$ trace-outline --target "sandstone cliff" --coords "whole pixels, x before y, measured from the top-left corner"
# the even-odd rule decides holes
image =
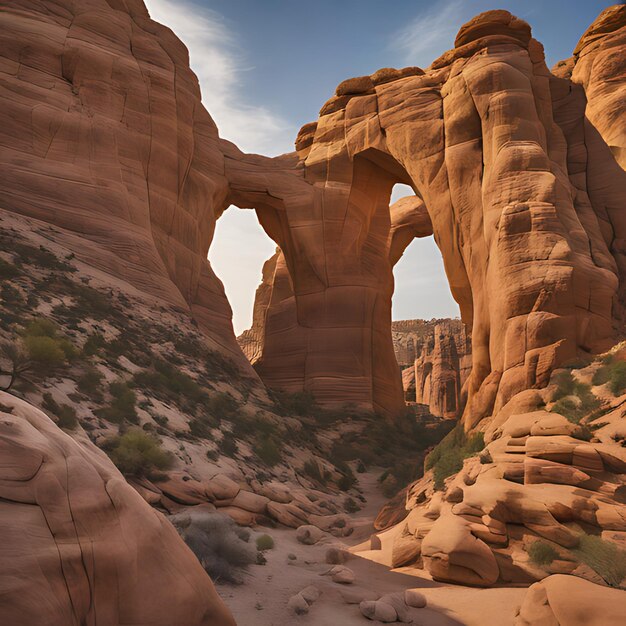
[[[0,420],[0,531],[3,539],[0,543],[0,586],[3,598],[0,604],[0,623],[15,626],[29,626],[40,623],[68,626],[91,623],[120,624],[184,624],[188,626],[233,626],[235,622],[217,594],[209,578],[196,558],[161,514],[153,510],[128,484],[105,455],[87,440],[75,441],[57,428],[49,418],[23,401],[2,392]]]

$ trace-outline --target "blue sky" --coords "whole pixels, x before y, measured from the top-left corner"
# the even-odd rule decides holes
[[[152,17],[172,28],[189,49],[191,65],[199,78],[204,103],[218,125],[221,136],[234,141],[245,151],[273,155],[293,150],[293,138],[302,124],[316,119],[321,105],[333,94],[335,86],[346,78],[371,73],[381,67],[428,66],[436,57],[453,46],[455,34],[463,23],[483,10],[505,8],[530,23],[535,37],[544,44],[548,66],[570,55],[580,36],[602,9],[614,3],[591,0],[518,0],[489,2],[481,0],[441,0],[437,2],[418,0],[317,0],[311,3],[292,0],[145,0]],[[262,262],[272,254],[275,246],[262,232],[252,212],[230,208],[219,221],[209,257],[217,274],[223,281],[234,312],[235,330],[239,333],[250,325],[254,292],[260,279]],[[393,319],[424,318],[458,315],[458,308],[449,293],[439,253],[432,239],[413,242],[395,269],[396,286]]]

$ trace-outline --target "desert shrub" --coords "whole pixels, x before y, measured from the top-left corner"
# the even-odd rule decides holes
[[[615,543],[604,540],[598,536],[584,534],[579,537],[579,545],[575,548],[571,550],[579,560],[586,564],[598,573],[610,586],[618,587],[622,581],[626,578],[626,551],[618,547]]]
[[[563,371],[556,374],[553,381],[557,386],[552,396],[552,401],[556,401],[564,397],[575,394],[577,382],[570,371]]]
[[[138,423],[138,417],[136,407],[136,396],[133,390],[124,382],[119,381],[109,384],[109,391],[111,398],[109,405],[95,412],[100,417],[114,423],[121,424],[126,420],[132,423]]]
[[[256,537],[256,544],[257,550],[262,551],[273,549],[275,544],[273,538],[267,534],[263,534]]]
[[[133,386],[148,390],[156,397],[162,400],[174,402],[182,409],[190,412],[195,413],[199,405],[207,406],[211,403],[208,395],[193,378],[164,360],[158,359],[153,361],[152,368],[144,370],[134,375],[133,380]]]
[[[239,404],[230,394],[221,392],[213,395],[209,398],[206,406],[209,413],[219,421],[223,418],[232,420],[239,415]]]
[[[320,413],[321,409],[312,393],[305,391],[292,393],[280,392],[274,392],[276,408],[276,413],[284,415],[295,415],[305,417],[311,417]]]
[[[161,471],[171,468],[173,461],[172,454],[162,449],[158,439],[140,430],[134,429],[128,431],[122,435],[109,440],[102,446],[113,462],[125,476],[142,477],[150,477]]]
[[[183,539],[198,559],[204,569],[211,577],[215,583],[224,583],[239,584],[243,582],[241,574],[250,565],[256,562],[256,551],[239,532],[237,526],[228,516],[218,513],[192,514],[181,513],[169,518]]]
[[[99,333],[92,333],[87,339],[84,344],[82,349],[83,355],[88,356],[92,356],[98,353],[101,349],[105,347],[106,341],[103,336]]]
[[[1,258],[0,259],[0,280],[8,280],[16,277],[20,275],[20,269],[13,264],[8,262]]]
[[[78,422],[75,409],[71,406],[66,404],[59,404],[55,401],[50,393],[45,393],[43,396],[42,408],[53,415],[57,417],[57,425],[61,428],[70,430],[75,428],[77,426]]]
[[[598,386],[606,384],[610,379],[610,367],[606,364],[600,366],[594,373],[592,379],[592,383],[594,386]]]
[[[626,361],[620,361],[608,367],[611,369],[610,376],[609,387],[611,391],[615,396],[623,394],[626,390]]]
[[[236,441],[232,433],[224,433],[223,437],[219,444],[219,448],[222,453],[227,456],[232,458],[238,451],[238,446]]]
[[[94,367],[88,367],[84,372],[77,380],[77,387],[82,393],[95,398],[101,397],[101,393],[102,381],[104,377],[99,370]]]
[[[343,491],[347,491],[353,487],[357,482],[357,480],[351,468],[345,463],[341,463],[336,466],[342,474],[337,483],[338,488]]]
[[[460,422],[440,442],[426,458],[425,469],[433,469],[435,489],[439,490],[443,488],[445,479],[462,469],[463,460],[476,454],[484,448],[484,434],[479,432],[467,436]]]
[[[529,546],[528,551],[529,557],[532,563],[538,566],[550,565],[559,556],[557,551],[549,544],[540,540],[535,541]]]
[[[11,251],[16,254],[23,263],[40,267],[45,269],[56,270],[64,272],[70,272],[75,271],[74,267],[64,261],[60,260],[54,253],[40,245],[37,247],[23,242],[13,241],[11,244]]]
[[[73,344],[65,337],[61,335],[60,330],[56,323],[46,318],[35,318],[26,325],[22,333],[24,343],[31,359],[45,366],[54,366],[59,365],[67,360],[71,360],[76,357],[77,351]]]
[[[215,449],[210,448],[206,450],[206,458],[212,461],[217,461],[219,457],[219,451]]]
[[[309,459],[304,464],[302,469],[303,473],[315,481],[322,485],[326,485],[332,477],[332,474],[320,465],[316,459]]]
[[[344,500],[344,509],[349,513],[355,513],[359,511],[360,511],[360,507],[356,501],[353,498],[349,497]]]
[[[272,467],[281,462],[282,458],[282,448],[272,435],[265,435],[260,437],[258,441],[254,444],[253,449],[255,453],[267,466]]]
[[[600,407],[600,401],[591,391],[591,387],[587,384],[576,380],[569,370],[557,374],[554,379],[557,386],[551,398],[555,403],[550,411],[559,413],[574,423],[579,423],[582,418],[590,414]]]
[[[421,473],[419,465],[416,461],[407,461],[401,460],[396,462],[384,471],[378,479],[382,485],[383,495],[387,498],[392,498],[401,489],[418,478]]]

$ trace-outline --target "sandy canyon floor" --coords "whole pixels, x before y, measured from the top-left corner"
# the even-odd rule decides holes
[[[373,522],[378,511],[385,501],[377,485],[377,477],[381,472],[371,471],[359,476],[359,482],[367,501],[363,509],[353,515],[354,534],[340,540],[328,534],[315,545],[304,545],[297,540],[295,529],[257,529],[258,534],[268,532],[275,541],[275,547],[265,552],[267,562],[264,566],[252,565],[245,576],[245,582],[239,586],[217,585],[218,591],[232,612],[238,624],[262,626],[284,626],[295,624],[322,626],[343,626],[362,625],[370,622],[361,614],[357,599],[373,599],[389,593],[402,593],[407,589],[417,589],[427,597],[427,607],[408,611],[414,623],[423,626],[484,626],[489,625],[508,626],[512,624],[526,591],[526,587],[501,587],[482,589],[435,582],[426,575],[424,571],[407,567],[391,570],[385,566],[352,553],[345,565],[354,572],[355,580],[353,584],[334,583],[327,574],[334,565],[326,564],[326,551],[332,547],[349,550],[369,538],[374,531]],[[311,605],[307,614],[297,615],[287,606],[291,597],[309,586],[317,587],[320,597]]]

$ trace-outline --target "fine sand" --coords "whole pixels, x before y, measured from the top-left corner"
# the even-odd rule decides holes
[[[526,589],[505,587],[489,589],[479,589],[433,582],[419,570],[419,577],[413,569],[410,575],[352,554],[346,564],[355,574],[355,584],[345,585],[335,583],[325,574],[332,566],[325,563],[326,552],[330,546],[348,548],[362,542],[374,531],[372,522],[384,499],[377,488],[375,473],[359,475],[360,486],[367,500],[365,507],[353,516],[354,533],[349,538],[339,539],[328,535],[316,545],[309,546],[298,543],[295,529],[256,529],[250,541],[254,541],[255,535],[267,532],[274,538],[275,548],[266,552],[267,564],[251,566],[243,584],[238,586],[218,585],[218,591],[230,608],[239,626],[289,626],[293,624],[324,626],[341,626],[364,625],[371,622],[361,615],[358,604],[347,604],[341,592],[373,592],[380,595],[417,587],[427,598],[427,608],[410,610],[415,623],[424,626],[512,626]],[[287,606],[290,597],[310,585],[316,586],[322,595],[310,606],[308,614],[296,615]]]

